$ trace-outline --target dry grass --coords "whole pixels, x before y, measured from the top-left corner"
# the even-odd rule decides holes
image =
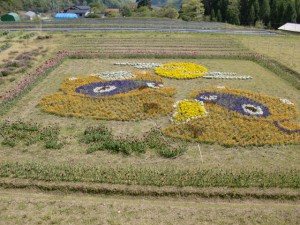
[[[246,35],[248,36],[242,35],[244,36],[236,36],[237,39],[240,40],[243,45],[253,51],[258,52],[267,56],[291,68],[300,73],[300,36],[285,35],[281,36],[258,36]]]
[[[43,193],[27,190],[6,190],[0,189],[0,215],[1,219],[0,224],[6,225],[15,224],[108,224],[170,224],[207,224],[211,225],[216,224],[264,224],[268,225],[279,224],[298,224],[300,217],[300,207],[295,203],[290,203],[251,201],[237,202],[215,201],[166,198],[159,199],[151,198],[114,197],[66,194],[60,193]]]

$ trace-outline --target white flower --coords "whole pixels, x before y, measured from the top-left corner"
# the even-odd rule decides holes
[[[294,103],[287,99],[281,98],[280,101],[285,104],[294,105]]]
[[[216,88],[221,89],[225,89],[225,86],[219,85],[217,85]]]
[[[95,76],[99,77],[103,79],[110,80],[118,80],[132,78],[135,76],[129,72],[125,71],[117,71],[115,72],[109,72],[95,73],[91,75],[93,76]]]
[[[213,101],[217,99],[219,97],[217,95],[213,95],[207,96],[201,95],[200,98],[204,100],[211,101]]]
[[[243,104],[242,107],[245,112],[251,115],[263,115],[264,112],[263,111],[260,106],[255,106],[251,104]]]
[[[75,77],[70,77],[69,80],[72,81],[79,79]]]
[[[102,86],[94,88],[93,91],[95,93],[100,93],[109,92],[116,89],[117,87],[112,85],[108,85],[106,86]]]
[[[155,89],[163,87],[164,85],[160,83],[147,83],[147,86],[151,88],[155,88]]]
[[[203,78],[210,79],[239,79],[243,80],[252,79],[252,77],[250,76],[234,76],[237,74],[233,72],[207,72]]]
[[[163,64],[157,63],[147,63],[131,62],[116,62],[118,63],[114,63],[114,65],[123,66],[132,66],[139,69],[150,69],[158,67],[159,67]]]

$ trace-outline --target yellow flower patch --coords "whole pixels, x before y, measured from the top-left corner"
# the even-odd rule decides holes
[[[207,71],[207,68],[198,64],[181,62],[175,62],[171,63],[167,63],[162,65],[161,67],[155,68],[155,73],[161,76],[169,78],[180,79],[191,79],[200,77],[204,76]]]
[[[196,119],[207,114],[207,112],[206,112],[202,102],[195,100],[181,100],[183,101],[176,102],[174,106],[176,110],[172,117],[172,121],[177,124],[184,123],[189,121],[193,119]]]

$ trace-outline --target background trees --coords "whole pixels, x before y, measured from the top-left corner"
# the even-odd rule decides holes
[[[259,24],[263,26],[277,28],[287,22],[296,22],[300,23],[300,0],[0,0],[0,12],[3,13],[14,11],[22,10],[26,11],[30,10],[40,12],[49,12],[53,13],[61,11],[64,8],[74,5],[90,5],[96,13],[102,11],[106,8],[121,8],[124,16],[151,16],[176,18],[179,12],[179,17],[187,21],[198,21],[209,18],[212,21],[226,22],[234,24],[249,25],[254,26]]]

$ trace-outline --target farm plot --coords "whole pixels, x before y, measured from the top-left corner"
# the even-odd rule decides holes
[[[205,34],[202,36],[190,34],[178,34],[148,33],[151,38],[146,38],[144,34],[135,33],[135,34],[123,32],[125,33],[104,33],[100,35],[85,35],[69,41],[64,45],[63,49],[78,51],[98,51],[104,54],[114,53],[115,54],[129,53],[146,54],[157,53],[179,54],[183,55],[188,54],[209,54],[220,53],[228,55],[247,51],[239,43],[229,36],[223,35],[213,35]]]
[[[18,89],[6,96],[13,99],[13,107],[0,118],[4,121],[11,120],[18,122],[8,122],[2,126],[2,144],[0,154],[0,176],[5,177],[26,178],[35,180],[145,185],[155,186],[234,187],[299,188],[299,180],[299,91],[288,82],[283,80],[257,60],[252,60],[251,56],[238,59],[230,56],[233,52],[223,50],[225,43],[231,43],[229,49],[234,48],[236,56],[249,53],[229,36],[218,36],[214,40],[210,35],[200,36],[171,34],[178,46],[188,36],[193,42],[181,45],[188,49],[187,54],[183,54],[174,50],[175,43],[166,53],[161,44],[169,45],[160,38],[153,50],[143,51],[142,44],[151,40],[142,39],[142,35],[124,34],[123,39],[117,38],[115,33],[106,34],[101,37],[91,34],[79,34],[75,38],[83,43],[84,48],[71,41],[73,36],[66,36],[67,40],[54,60],[49,60],[36,70],[32,78],[38,80],[25,95]],[[219,51],[211,51],[203,45],[199,44],[197,54],[191,53],[199,41],[208,44],[210,38],[217,44],[220,40]],[[126,56],[110,39],[119,40],[123,43],[129,43],[134,51]],[[28,143],[34,132],[40,138]],[[22,95],[22,101],[14,101],[14,96]],[[139,36],[137,44],[128,39]],[[103,50],[97,50],[97,46],[103,44]],[[267,66],[275,66],[265,60]],[[156,70],[163,65],[165,70]],[[164,34],[150,34],[159,36]],[[202,50],[204,55],[198,54]],[[239,102],[241,107],[235,106]],[[47,74],[43,75],[45,69]]]

